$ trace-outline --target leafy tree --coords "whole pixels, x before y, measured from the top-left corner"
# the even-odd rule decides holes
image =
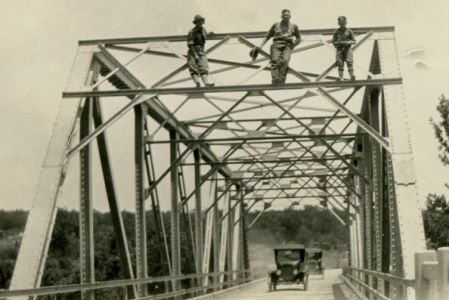
[[[255,244],[264,244],[272,246],[284,242],[296,242],[304,244],[307,246],[320,245],[324,248],[340,249],[346,247],[346,228],[339,223],[327,210],[317,206],[306,206],[301,210],[296,210],[288,209],[281,211],[267,211],[261,216],[248,233],[249,242]],[[248,225],[257,216],[259,212],[253,212],[248,215]],[[341,214],[342,219],[346,218],[343,212]]]
[[[433,126],[436,137],[439,143],[439,148],[440,152],[439,156],[444,165],[449,165],[449,100],[443,94],[439,99],[439,103],[437,106],[437,111],[439,112],[441,120],[437,122],[431,118],[431,122]]]
[[[444,195],[429,194],[427,197],[426,209],[423,213],[425,229],[426,235],[430,243],[430,247],[439,247],[449,245],[449,208],[448,203]],[[442,95],[441,94],[437,108],[440,118],[439,122],[432,119],[431,120],[436,137],[439,144],[438,148],[440,149],[439,157],[445,166],[449,164],[449,99]],[[448,184],[445,185],[449,188]]]
[[[9,232],[12,231],[12,234],[16,234],[23,231],[25,226],[26,219],[28,214],[26,211],[20,210],[10,211],[0,210],[0,230],[5,232]]]
[[[326,244],[333,248],[345,243],[345,228],[339,224],[327,210],[314,206],[307,206],[302,210],[266,211],[249,232],[249,242],[272,245],[287,242],[299,242],[307,245],[320,244]],[[59,210],[57,214],[42,281],[42,286],[79,283],[79,211]],[[113,230],[110,213],[94,212],[95,277],[98,282],[123,278],[118,252],[118,247]],[[166,260],[164,251],[161,256],[159,249],[155,221],[152,211],[147,211],[148,257],[149,267],[148,276],[158,276],[167,275],[166,269],[163,265]],[[8,288],[18,250],[18,240],[4,237],[0,239],[0,288]],[[0,230],[18,234],[24,230],[27,213],[23,211],[16,211],[10,212],[0,211]],[[124,211],[122,215],[132,262],[135,271],[135,226],[134,213]],[[188,258],[189,241],[185,230],[181,230],[182,273],[187,274],[195,272],[192,260]],[[96,299],[120,299],[121,289],[100,290],[95,293]],[[167,239],[170,244],[170,212],[164,212],[162,216],[166,225]],[[163,290],[163,285],[149,285],[149,290],[153,292],[159,292]],[[79,299],[79,293],[66,294],[63,299]],[[247,217],[247,225],[259,213],[254,211]],[[181,219],[182,228],[187,228]],[[184,282],[186,289],[190,282]]]
[[[429,194],[427,197],[426,209],[423,213],[424,225],[426,236],[429,242],[431,248],[436,248],[445,246],[449,246],[449,205],[444,195]]]
[[[9,285],[12,275],[14,267],[15,261],[16,260],[10,259],[0,259],[0,289],[6,289]]]

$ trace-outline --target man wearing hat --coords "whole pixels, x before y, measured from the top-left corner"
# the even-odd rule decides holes
[[[351,80],[355,80],[353,65],[353,54],[352,47],[355,43],[355,37],[353,31],[346,27],[347,21],[346,16],[339,16],[338,21],[339,29],[336,30],[333,36],[332,42],[336,50],[336,63],[338,68],[339,80],[343,80],[344,68],[345,61],[346,62],[348,70]]]
[[[258,52],[270,38],[273,38],[273,43],[270,48],[271,60],[271,66],[272,84],[285,84],[291,52],[295,46],[297,46],[301,41],[301,37],[298,26],[290,21],[291,13],[289,9],[283,9],[281,15],[281,22],[274,23],[267,34],[263,39],[259,47],[256,47],[251,50],[250,55],[254,60]]]
[[[214,86],[214,83],[209,83],[208,78],[208,62],[205,50],[204,51],[205,41],[207,37],[207,32],[203,26],[205,22],[205,18],[199,14],[194,17],[193,23],[196,25],[189,31],[187,39],[188,47],[189,48],[187,57],[188,61],[189,70],[193,80],[198,88],[200,85],[200,77],[203,82],[205,86]]]

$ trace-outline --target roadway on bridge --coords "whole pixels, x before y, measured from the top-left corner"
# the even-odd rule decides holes
[[[309,288],[306,292],[302,290],[302,285],[279,285],[276,291],[268,292],[268,287],[266,279],[258,282],[227,293],[223,293],[215,296],[213,299],[225,300],[229,299],[250,300],[303,300],[348,300],[357,299],[339,277],[342,271],[341,269],[333,269],[329,270],[326,270],[324,278],[321,276],[313,275],[309,277]]]

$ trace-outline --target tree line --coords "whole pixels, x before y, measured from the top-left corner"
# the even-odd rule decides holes
[[[326,209],[316,206],[307,206],[302,209],[273,210],[264,212],[248,232],[249,246],[258,244],[270,247],[280,243],[289,242],[301,243],[310,247],[316,246],[328,250],[344,250],[347,246],[347,230]],[[43,277],[42,286],[79,283],[79,216],[77,211],[69,211],[60,209],[57,215]],[[114,234],[109,213],[95,212],[94,216],[95,232],[94,238],[95,252],[95,277],[97,281],[104,281],[122,278],[117,243]],[[0,288],[8,288],[18,251],[20,240],[20,234],[24,229],[27,213],[21,210],[13,211],[0,211]],[[423,215],[426,238],[430,247],[435,248],[449,245],[449,204],[444,195],[436,195],[432,194],[427,197],[427,203]],[[166,259],[159,251],[155,224],[152,212],[148,210],[147,215],[148,250],[149,276],[161,276],[166,275],[163,263]],[[124,211],[122,214],[132,261],[135,261],[134,247],[135,243],[134,220],[134,213]],[[194,269],[187,255],[182,255],[182,270],[184,274],[194,273]],[[189,250],[186,234],[181,234],[182,253],[186,254]],[[250,212],[246,219],[246,227],[250,224],[260,212]],[[169,226],[169,211],[163,214],[166,226]],[[344,213],[340,212],[341,217],[345,220]],[[154,291],[162,287],[153,286]],[[167,235],[171,231],[167,228]]]
[[[266,211],[248,232],[248,240],[250,244],[257,244],[272,245],[278,243],[293,241],[308,244],[320,244],[330,248],[344,245],[346,240],[344,228],[325,210],[317,207],[308,206],[302,210]],[[79,212],[60,209],[57,214],[41,285],[72,284],[79,283]],[[104,281],[122,278],[118,249],[109,213],[95,212],[94,217],[95,230],[94,239],[95,261],[95,277],[97,281]],[[0,265],[0,288],[8,288],[18,251],[21,233],[24,229],[27,213],[23,211],[0,211]],[[159,251],[155,220],[152,212],[148,211],[146,216],[147,220],[148,247],[147,258],[149,263],[148,270],[149,276],[158,276],[167,275],[163,264],[166,260],[165,255]],[[122,215],[132,262],[135,261],[135,236],[134,213],[124,211]],[[182,256],[182,273],[187,274],[194,272],[193,266],[187,255],[190,249],[186,234],[181,234]],[[169,212],[164,212],[163,216],[167,234],[169,234]],[[248,213],[246,226],[257,216],[258,212]]]

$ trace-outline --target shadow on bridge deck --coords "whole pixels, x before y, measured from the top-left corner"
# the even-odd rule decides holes
[[[250,300],[303,300],[342,300],[357,299],[338,276],[342,273],[342,269],[332,269],[326,270],[324,278],[320,276],[310,276],[309,287],[307,291],[302,291],[302,285],[279,285],[276,292],[268,292],[267,280],[258,280],[254,283],[241,287],[232,291],[214,294],[197,298],[198,299],[210,299],[225,300],[229,299]]]

